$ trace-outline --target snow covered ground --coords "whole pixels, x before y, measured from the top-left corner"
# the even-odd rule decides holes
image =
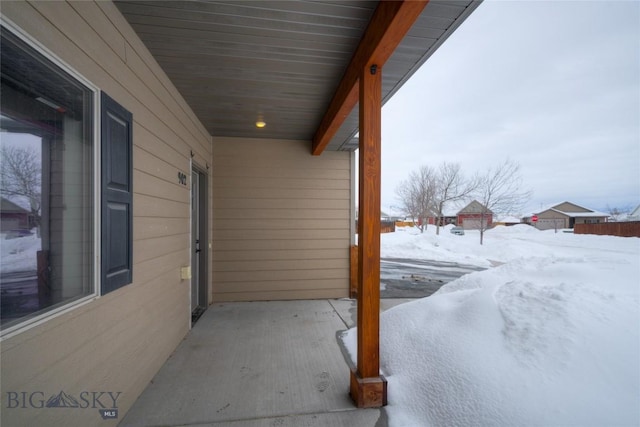
[[[465,276],[444,286],[434,295],[389,309],[381,317],[381,369],[388,381],[389,403],[387,409],[391,426],[628,426],[640,426],[640,239],[585,235],[551,231],[540,231],[525,225],[498,228],[485,232],[484,246],[479,246],[479,232],[469,231],[463,236],[452,235],[446,227],[437,237],[432,226],[424,235],[413,229],[401,229],[397,232],[382,235],[382,256],[440,260],[495,267]],[[356,353],[356,330],[346,331],[342,339],[354,360]]]
[[[2,261],[0,266],[0,270],[3,274],[15,272],[33,271],[37,271],[37,253],[41,248],[41,239],[36,235],[37,231],[35,228],[31,231],[32,235],[11,239],[7,239],[5,233],[0,234],[0,248]]]

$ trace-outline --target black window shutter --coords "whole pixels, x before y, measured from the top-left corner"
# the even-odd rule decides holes
[[[101,282],[102,294],[108,293],[132,282],[132,263],[133,237],[132,230],[133,214],[132,210],[133,200],[132,175],[132,114],[103,92],[101,92],[101,193],[102,197],[101,206]]]

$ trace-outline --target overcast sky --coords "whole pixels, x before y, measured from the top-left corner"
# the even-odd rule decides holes
[[[520,164],[525,185],[534,192],[527,208],[532,210],[566,200],[593,209],[640,205],[640,1],[498,1],[486,0],[383,108],[382,173],[382,210],[393,212],[398,203],[395,192],[400,181],[422,165],[438,166],[444,161],[460,163],[466,172],[479,172],[509,157]]]

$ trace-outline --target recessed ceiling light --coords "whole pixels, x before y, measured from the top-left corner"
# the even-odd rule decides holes
[[[256,126],[256,127],[260,128],[264,128],[266,126],[266,122],[265,122],[262,120],[258,120],[258,122],[257,120],[255,124]]]

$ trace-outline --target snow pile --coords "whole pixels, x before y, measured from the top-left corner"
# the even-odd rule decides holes
[[[41,248],[41,239],[36,236],[36,229],[33,229],[31,235],[17,238],[7,239],[4,233],[0,236],[0,246],[2,262],[1,267],[2,273],[33,271],[37,271],[37,253]]]
[[[451,234],[450,230],[452,226],[440,227],[440,235],[436,235],[436,226],[428,226],[424,234],[414,227],[398,227],[394,233],[385,233],[381,235],[381,258],[408,258],[427,259],[435,261],[457,262],[484,267],[488,267],[492,264],[484,257],[473,254],[468,246],[479,247],[479,234],[472,232],[476,237],[472,237],[468,232],[463,236]]]
[[[393,308],[381,315],[381,370],[388,380],[389,394],[388,414],[391,426],[435,426],[594,425],[640,425],[640,239],[532,231],[531,227],[518,233],[516,229],[486,232],[485,249],[475,240],[475,251],[506,264],[468,275],[446,285],[434,295]],[[444,232],[440,238],[406,235],[395,242],[404,249],[437,242],[442,251],[451,256],[450,242],[464,242],[470,236],[447,236]],[[343,341],[355,360],[356,332],[354,328],[345,334]],[[466,262],[468,254],[459,253],[459,262]],[[385,237],[386,251],[394,251]],[[456,243],[459,248],[471,248],[465,243]]]
[[[525,224],[518,224],[510,226],[497,226],[487,231],[494,233],[507,233],[511,234],[530,233],[538,233],[541,231],[536,228],[532,226]]]
[[[638,251],[640,247],[640,239],[620,238],[611,236],[577,235],[560,230],[556,233],[552,230],[540,231],[530,225],[517,225],[513,226],[498,226],[484,232],[484,245],[479,245],[480,235],[479,230],[465,230],[465,235],[459,236],[450,233],[451,225],[440,229],[440,234],[436,236],[436,228],[430,225],[423,234],[416,228],[400,228],[394,233],[381,234],[381,257],[386,258],[409,258],[456,262],[485,267],[518,259],[523,257],[574,256],[578,253],[623,252]]]

